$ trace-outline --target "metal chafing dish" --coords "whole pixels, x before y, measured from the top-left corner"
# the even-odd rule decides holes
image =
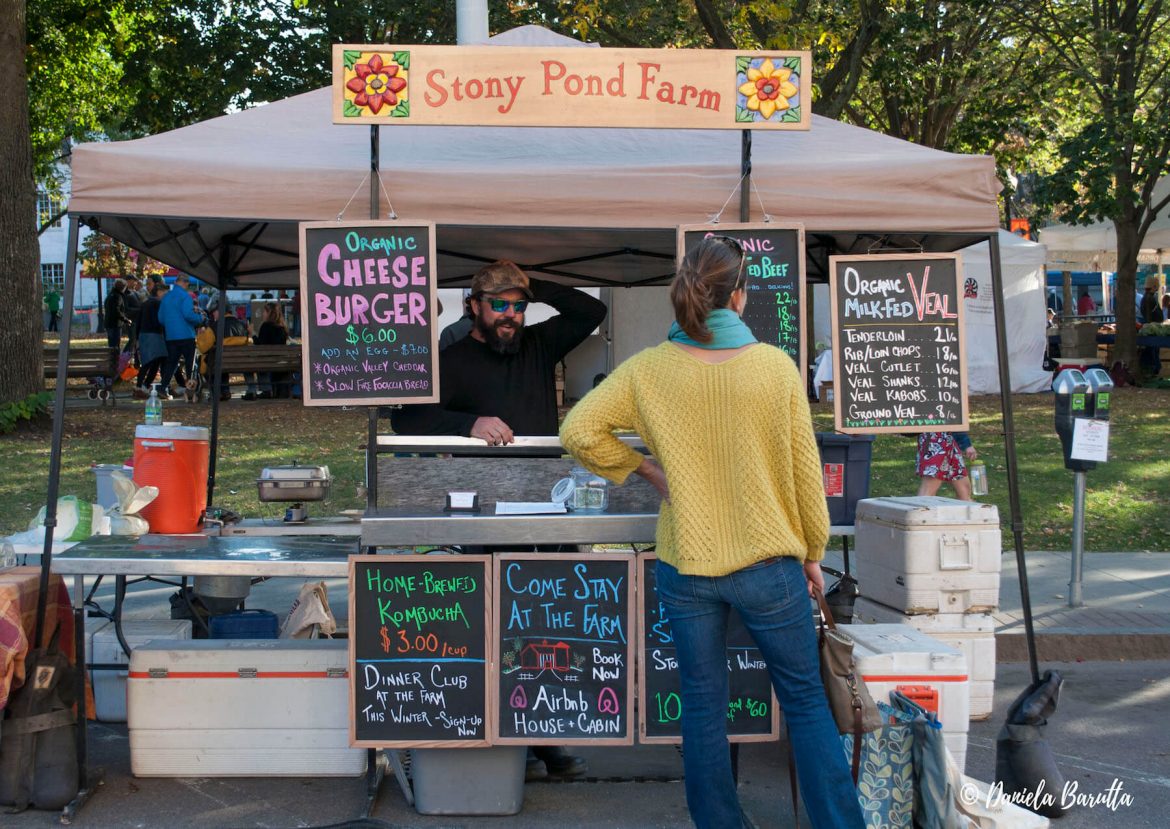
[[[323,500],[328,495],[332,481],[328,466],[310,466],[295,464],[263,468],[261,475],[257,480],[259,500],[263,502],[299,502]]]

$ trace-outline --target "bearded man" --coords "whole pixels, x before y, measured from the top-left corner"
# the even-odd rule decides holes
[[[490,445],[512,444],[515,435],[556,435],[559,428],[555,384],[555,366],[602,322],[607,312],[604,303],[576,289],[529,277],[515,263],[500,260],[484,267],[473,277],[469,302],[474,324],[469,335],[441,351],[439,365],[440,403],[431,405],[408,405],[392,413],[391,424],[397,435],[454,435],[480,438]],[[525,314],[531,301],[545,303],[558,311],[557,317],[526,327]]]

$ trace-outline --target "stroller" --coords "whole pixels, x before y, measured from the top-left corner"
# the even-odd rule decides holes
[[[132,352],[124,351],[119,354],[116,362],[111,358],[109,372],[105,374],[93,375],[86,378],[89,384],[87,391],[87,397],[91,400],[110,401],[112,404],[115,400],[115,384],[120,380],[134,380],[138,370],[132,365]]]

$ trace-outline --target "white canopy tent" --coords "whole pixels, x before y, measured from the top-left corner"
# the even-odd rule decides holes
[[[1117,241],[1115,227],[1111,220],[1086,225],[1058,224],[1039,229],[1039,240],[1048,250],[1047,263],[1052,269],[1071,270],[1116,271]],[[1139,256],[1139,264],[1160,264],[1170,253],[1170,208],[1157,216],[1145,236]],[[1155,186],[1152,199],[1155,204],[1170,196],[1170,177],[1164,177]]]
[[[381,214],[436,221],[441,286],[464,286],[482,262],[505,257],[571,284],[617,285],[667,281],[673,269],[676,225],[708,221],[737,195],[741,174],[742,131],[388,126],[380,132]],[[297,283],[297,221],[369,218],[370,129],[332,124],[329,88],[134,141],[83,144],[74,150],[71,212],[110,235],[213,284],[229,282],[240,287],[289,287]],[[815,255],[830,240],[813,236],[812,231],[831,233],[834,252],[864,251],[880,243],[900,244],[886,234],[930,234],[932,248],[952,250],[997,227],[997,182],[991,157],[947,154],[814,115],[811,131],[751,133],[752,220],[801,221],[809,231],[810,271],[815,275],[827,254]],[[492,43],[563,46],[566,38],[532,26],[492,38]],[[724,221],[740,220],[735,202],[721,214]]]

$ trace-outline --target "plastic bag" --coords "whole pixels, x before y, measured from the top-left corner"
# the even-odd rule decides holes
[[[328,603],[326,583],[320,582],[303,584],[297,598],[293,603],[278,636],[282,639],[303,639],[314,638],[314,632],[330,638],[336,631],[336,622]]]
[[[57,504],[57,523],[53,539],[61,541],[81,541],[93,535],[109,534],[109,521],[103,508],[99,505],[83,501],[72,495],[59,497]],[[44,540],[44,524],[47,508],[43,505],[34,518],[30,521],[28,532],[19,534],[19,543],[35,543]],[[18,542],[17,536],[12,536],[14,543]]]
[[[113,535],[140,536],[149,532],[149,523],[139,515],[141,510],[157,498],[159,491],[157,487],[150,485],[139,487],[124,472],[115,471],[109,476],[119,505],[109,511],[110,526],[109,533]]]

